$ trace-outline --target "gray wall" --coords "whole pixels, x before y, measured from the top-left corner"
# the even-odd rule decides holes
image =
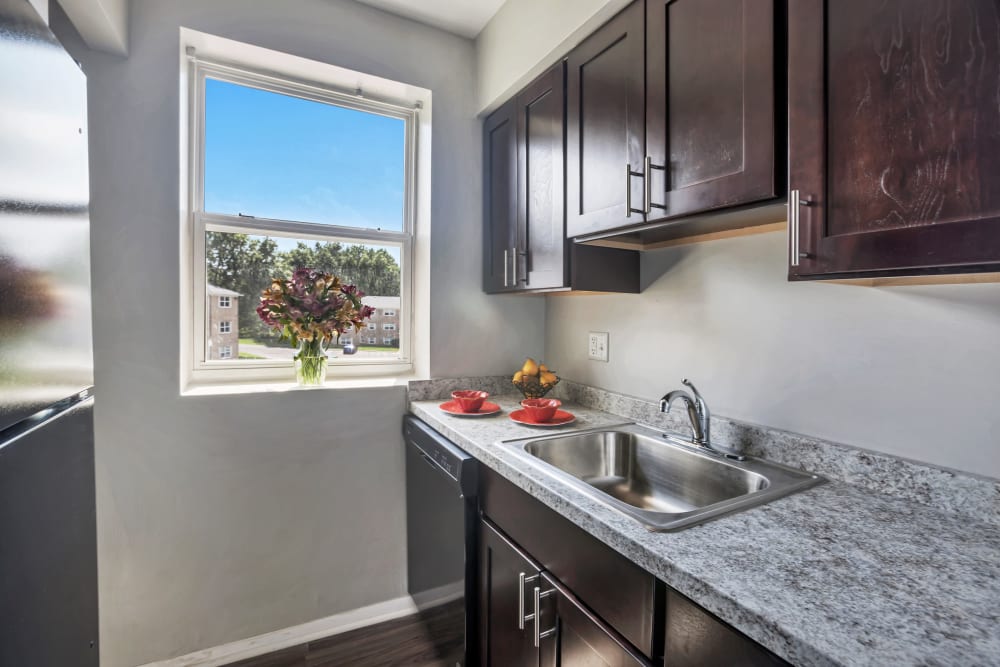
[[[434,105],[432,188],[432,317],[431,370],[434,375],[502,373],[520,364],[522,339],[543,346],[544,299],[488,298],[480,292],[481,149],[476,117],[473,43],[345,0],[212,0],[137,0],[131,8],[131,55],[126,59],[88,51],[58,8],[53,6],[53,25],[88,73],[92,188],[92,239],[97,402],[96,417],[102,656],[106,667],[134,665],[224,643],[397,597],[405,593],[404,491],[399,423],[405,408],[402,388],[185,397],[178,395],[178,188],[179,26],[183,26],[432,89]],[[517,336],[500,336],[511,321],[518,322]]]
[[[546,361],[567,378],[654,400],[691,377],[718,414],[1000,478],[1000,412],[997,408],[1000,374],[1000,284],[877,288],[815,283],[788,283],[785,278],[785,234],[774,233],[655,251],[643,256],[643,294],[570,298],[548,297]],[[586,359],[586,332],[610,332],[610,359],[607,364]]]

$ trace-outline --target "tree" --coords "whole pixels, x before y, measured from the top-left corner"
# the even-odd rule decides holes
[[[255,311],[261,291],[268,286],[277,272],[280,255],[276,241],[269,238],[252,237],[246,234],[206,232],[206,261],[207,279],[210,284],[239,292],[241,296],[238,321],[241,336],[258,337],[269,332],[260,321]]]
[[[258,318],[256,309],[261,291],[266,288],[274,277],[289,274],[297,268],[308,267],[335,274],[348,284],[353,284],[370,296],[400,296],[400,267],[394,257],[384,248],[334,242],[297,243],[295,247],[286,251],[279,251],[277,242],[270,238],[236,233],[206,232],[206,262],[207,280],[211,284],[238,292],[242,295],[239,312],[239,331],[241,336],[259,339],[277,337],[276,333],[265,326]]]
[[[369,296],[400,296],[400,268],[394,257],[385,249],[354,244],[346,245],[335,242],[316,242],[311,246],[300,241],[295,248],[282,253],[281,264],[284,271],[289,272],[301,267],[310,267],[337,275],[346,283],[355,285]]]

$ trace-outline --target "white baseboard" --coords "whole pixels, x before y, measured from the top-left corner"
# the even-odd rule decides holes
[[[436,606],[460,598],[464,593],[464,582],[457,582],[419,593],[412,597],[408,595],[279,630],[165,660],[145,664],[140,667],[219,667],[236,661],[254,657],[343,633],[355,629],[414,614],[421,610]]]

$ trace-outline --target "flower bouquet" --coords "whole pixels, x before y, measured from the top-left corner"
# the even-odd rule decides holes
[[[286,339],[299,348],[295,360],[298,383],[303,386],[322,385],[325,379],[327,363],[326,347],[348,329],[359,329],[364,321],[374,314],[374,308],[360,303],[365,294],[355,286],[342,284],[339,277],[309,268],[298,268],[287,278],[274,278],[269,288],[263,290],[256,312],[266,325],[279,331],[282,339]]]

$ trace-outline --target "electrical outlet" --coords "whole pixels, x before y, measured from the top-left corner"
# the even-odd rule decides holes
[[[608,360],[608,348],[609,334],[606,332],[589,332],[588,337],[588,359],[607,362]]]

